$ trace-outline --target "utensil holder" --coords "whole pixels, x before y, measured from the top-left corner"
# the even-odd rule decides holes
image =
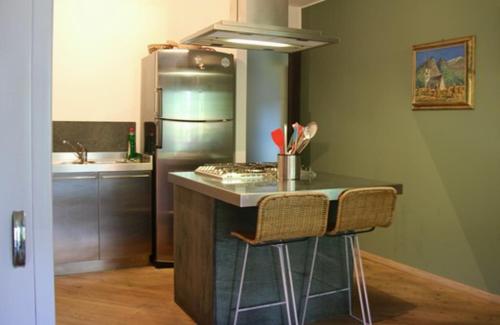
[[[278,154],[277,159],[277,167],[278,181],[296,180],[300,180],[301,166],[301,160],[299,155],[290,155]]]

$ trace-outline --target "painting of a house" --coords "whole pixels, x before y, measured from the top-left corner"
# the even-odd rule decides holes
[[[413,105],[416,109],[465,108],[472,108],[472,94],[473,76],[472,65],[473,61],[472,54],[474,40],[472,36],[468,38],[417,45],[413,47],[413,58],[414,62]]]

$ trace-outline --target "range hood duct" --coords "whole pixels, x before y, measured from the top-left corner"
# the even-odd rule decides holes
[[[198,45],[240,49],[259,50],[268,50],[283,53],[291,53],[332,44],[338,43],[340,39],[323,35],[321,31],[303,29],[289,28],[280,26],[244,23],[229,21],[220,21],[181,40],[181,43]]]

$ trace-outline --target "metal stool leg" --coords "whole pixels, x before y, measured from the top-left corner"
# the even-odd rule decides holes
[[[283,244],[279,244],[275,246],[278,248],[278,249],[280,264],[282,281],[283,289],[285,297],[287,316],[288,322],[289,325],[292,325],[291,317],[290,312],[290,301],[289,301],[287,285],[286,276],[284,257],[283,250]]]
[[[306,315],[308,303],[311,287],[314,269],[317,252],[319,238],[315,237],[314,249],[313,252],[311,265],[308,279],[306,291],[304,299],[304,303],[301,315],[301,325],[303,325],[305,322]]]
[[[362,286],[364,294],[366,312],[368,319],[368,324],[370,325],[372,324],[371,313],[369,304],[367,291],[363,265],[361,256],[360,251],[359,241],[357,236],[354,236],[356,249],[357,250],[358,260],[361,276]]]
[[[350,235],[346,237],[348,237],[350,244],[352,254],[353,258],[354,271],[356,279],[357,286],[362,316],[362,321],[364,325],[371,325],[371,317],[372,316],[368,315],[368,321],[367,319],[365,303],[367,300],[365,296],[366,290],[361,288],[364,287],[364,274],[362,270],[362,265],[359,264],[360,259],[359,252],[359,247],[355,246],[353,238],[356,235]],[[369,313],[369,308],[367,310]]]
[[[284,244],[285,250],[285,254],[288,271],[289,283],[290,294],[292,302],[292,311],[295,323],[296,324],[298,325],[298,320],[297,309],[293,284],[293,280],[290,261],[289,253],[287,244]]]
[[[301,314],[301,325],[305,323],[308,302],[310,298],[346,291],[348,292],[349,314],[350,316],[366,325],[372,325],[372,321],[367,292],[362,261],[360,253],[358,237],[355,235],[344,235],[345,251],[345,256],[347,280],[347,288],[316,294],[311,296],[310,293],[316,257],[317,258],[318,238],[316,237],[310,271],[308,278],[303,307]],[[356,285],[358,292],[362,316],[362,319],[354,315],[352,311],[352,291],[349,249],[351,253],[354,271],[354,275],[356,279]]]
[[[233,323],[233,325],[236,325],[237,323],[240,306],[242,290],[244,279],[246,268],[247,259],[248,255],[249,245],[248,243],[245,245],[245,249],[243,262],[240,280],[239,289],[237,299],[236,308]]]
[[[348,293],[348,299],[349,315],[354,318],[358,318],[357,317],[353,315],[352,308],[351,278],[350,264],[349,253],[349,245],[347,236],[344,236],[345,250],[346,273],[347,277]]]
[[[365,310],[364,305],[364,299],[362,294],[359,276],[357,259],[353,241],[352,237],[351,235],[347,237],[349,241],[351,252],[353,259],[354,273],[355,275],[358,292],[360,303],[362,316],[362,320],[363,324],[366,324]]]
[[[295,299],[293,295],[293,281],[291,273],[290,263],[288,249],[286,244],[282,244],[272,245],[278,249],[283,291],[286,300],[278,302],[248,307],[240,308],[243,284],[244,282],[249,248],[250,244],[246,243],[239,286],[234,317],[233,321],[233,325],[237,324],[239,314],[240,312],[281,305],[285,304],[286,308],[288,323],[289,325],[293,325],[291,317],[290,308],[291,303],[288,294],[289,286],[288,288],[286,267],[288,267],[290,290],[292,293],[292,297],[293,303],[292,308],[294,315],[295,324],[298,324],[297,318],[297,313],[295,303]],[[283,246],[285,246],[285,254],[283,251]],[[285,256],[287,264],[285,266]]]

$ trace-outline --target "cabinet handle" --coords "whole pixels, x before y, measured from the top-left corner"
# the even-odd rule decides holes
[[[12,214],[12,243],[13,263],[14,267],[24,267],[26,260],[26,230],[24,216],[24,211],[14,211]]]
[[[95,176],[56,176],[52,178],[55,180],[74,180],[91,179],[97,179],[97,176],[93,175]]]
[[[148,174],[138,174],[136,175],[102,175],[101,178],[106,179],[116,179],[133,178],[148,178],[151,176]]]

